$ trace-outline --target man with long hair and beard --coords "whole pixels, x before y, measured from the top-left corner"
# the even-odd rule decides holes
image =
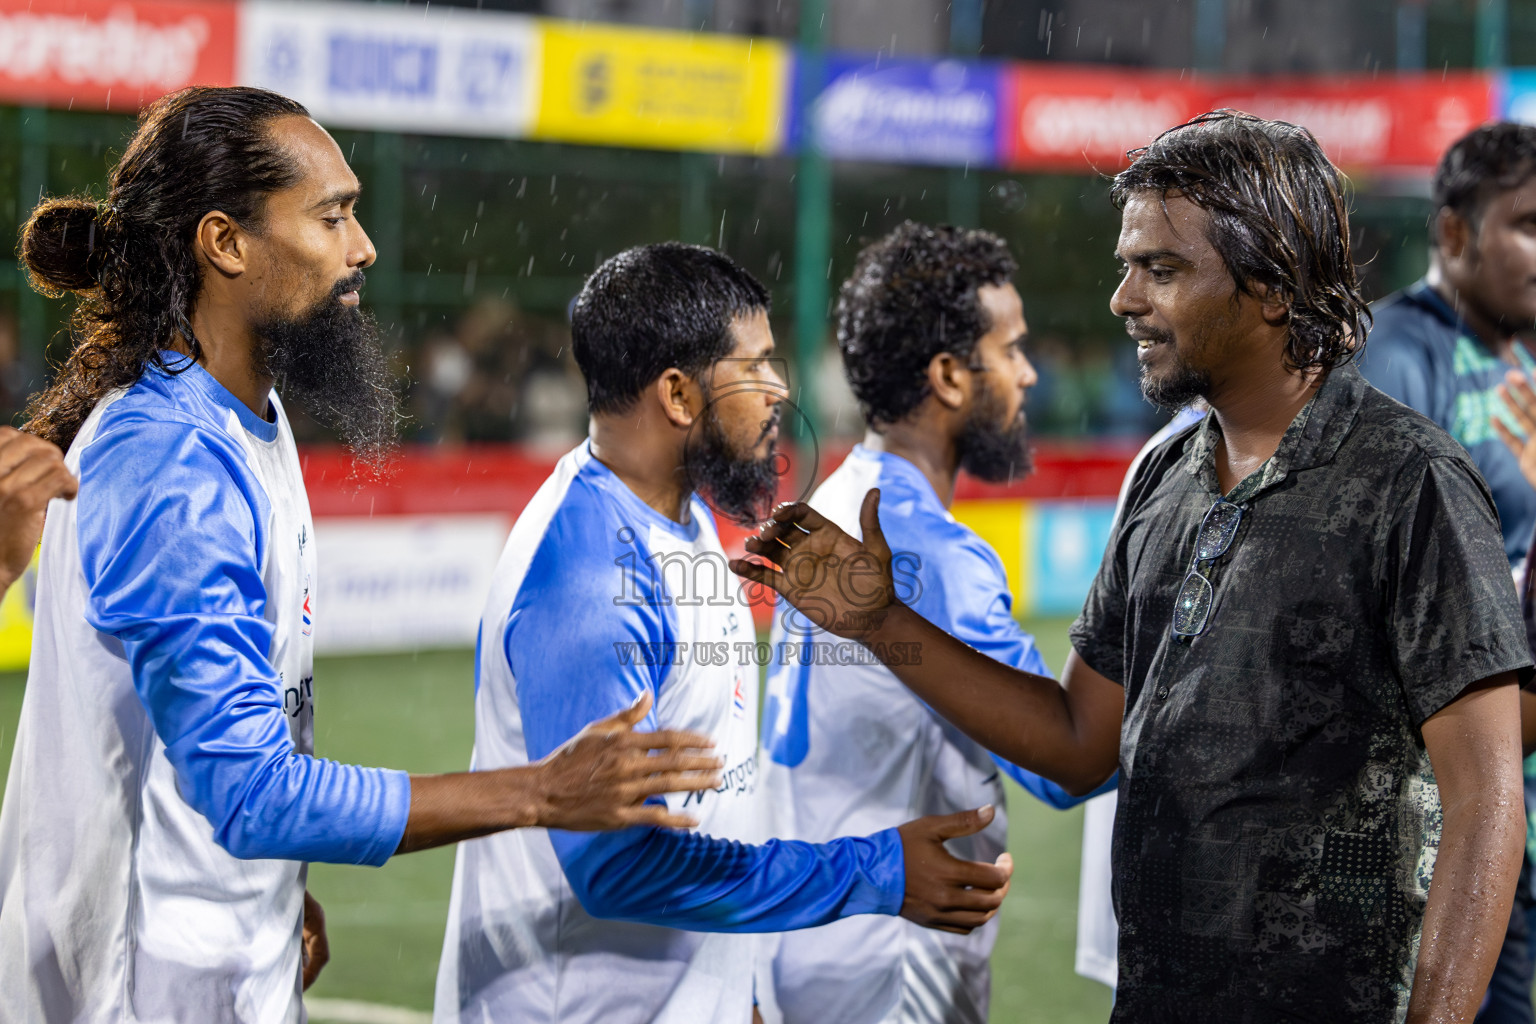
[[[810,497],[809,505],[855,534],[863,494],[877,485],[886,497],[884,527],[904,571],[903,596],[926,617],[1005,664],[1046,675],[1049,671],[1033,640],[1014,619],[1005,565],[985,540],[949,514],[959,472],[998,484],[1021,478],[1031,470],[1025,396],[1038,378],[1024,350],[1028,332],[1020,295],[1010,280],[1017,266],[1003,241],[989,232],[908,222],[862,250],[837,302],[837,337],[847,378],[867,420],[865,439]],[[839,642],[781,602],[774,626],[774,648],[800,655],[775,660],[769,672],[763,731],[763,780],[779,835],[813,842],[989,802],[1000,809],[987,829],[950,847],[971,859],[992,860],[1004,851],[1007,829],[1000,769],[1053,807],[1080,802],[1057,786],[990,754],[946,724],[879,663],[850,664],[814,656]],[[782,936],[775,964],[776,992],[786,1022],[985,1024],[995,924],[962,936],[917,928],[903,920],[867,917]]]
[[[47,293],[78,292],[74,350],[50,387],[32,402],[28,429],[40,436],[28,461],[44,467],[54,442],[79,480],[78,501],[53,503],[44,526],[30,674],[0,819],[0,1020],[296,1022],[304,1017],[300,994],[329,957],[320,906],[305,893],[306,861],[378,864],[395,855],[519,826],[589,829],[694,823],[646,798],[719,784],[704,735],[632,732],[650,707],[646,699],[582,733],[547,761],[499,772],[422,776],[324,761],[312,756],[314,695],[311,625],[325,610],[317,598],[314,533],[293,440],[273,381],[332,421],[364,460],[381,461],[392,447],[396,401],[371,320],[359,310],[359,291],[374,252],[354,213],[360,187],[332,138],[294,102],[263,90],[190,88],[149,106],[111,175],[106,200],[44,199],[24,227],[21,253],[34,285]]]
[[[901,915],[921,924],[966,932],[993,919],[1012,866],[961,861],[945,851],[944,840],[977,832],[991,822],[991,810],[971,808],[819,844],[769,839],[757,776],[757,647],[750,610],[731,575],[706,500],[725,516],[756,522],[774,500],[777,428],[787,388],[773,366],[768,292],[726,256],[701,247],[665,242],[624,251],[595,270],[572,307],[572,347],[588,387],[590,438],[562,459],[513,526],[480,627],[474,767],[484,769],[523,764],[558,746],[587,718],[655,694],[651,726],[700,730],[715,737],[727,764],[721,787],[674,801],[700,818],[700,835],[638,827],[596,840],[557,831],[501,835],[460,847],[435,1001],[438,1022],[514,1020],[538,1024],[749,1024],[759,1003],[766,1021],[776,1019],[760,934],[813,926],[857,914]]]

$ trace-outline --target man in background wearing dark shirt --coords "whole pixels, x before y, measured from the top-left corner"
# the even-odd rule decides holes
[[[1509,414],[1496,391],[1510,369],[1536,373],[1536,362],[1514,335],[1536,323],[1536,127],[1504,123],[1481,126],[1453,144],[1442,157],[1434,178],[1430,266],[1425,278],[1373,306],[1374,323],[1358,367],[1373,385],[1436,422],[1465,447],[1489,487],[1499,514],[1506,554],[1513,567],[1523,564],[1536,522],[1536,491],[1521,473],[1518,454],[1506,444]],[[1525,766],[1528,850],[1504,943],[1477,1024],[1536,1024],[1532,1008],[1533,950],[1530,940],[1530,848],[1536,844],[1536,821],[1530,813],[1536,793],[1536,758]]]
[[[1500,516],[1507,555],[1512,566],[1522,562],[1536,524],[1536,491],[1522,476],[1517,459],[1498,435],[1496,424],[1507,415],[1495,390],[1512,367],[1536,374],[1536,362],[1515,335],[1536,325],[1536,126],[1502,123],[1482,126],[1456,142],[1444,155],[1435,174],[1430,266],[1425,278],[1373,306],[1374,322],[1358,367],[1371,384],[1436,422],[1467,449],[1491,490]]]
[[[986,747],[1079,793],[1122,771],[1114,847],[1114,896],[1121,930],[1116,1022],[1426,1022],[1469,1019],[1482,997],[1508,917],[1521,854],[1519,678],[1532,666],[1491,499],[1464,449],[1431,421],[1376,392],[1349,363],[1368,318],[1356,281],[1338,175],[1306,130],[1223,111],[1166,132],[1117,177],[1111,192],[1124,211],[1118,253],[1127,270],[1110,304],[1138,345],[1144,394],[1167,407],[1205,398],[1213,414],[1154,450],[1136,474],[1073,638],[1062,684],[1001,665],[965,647],[894,600],[875,493],[865,503],[861,546],[801,504],[781,509],[748,548],[784,568],[737,561],[737,570],[778,590],[821,625],[892,656],[920,643],[921,658],[891,658],[893,672],[928,704]]]

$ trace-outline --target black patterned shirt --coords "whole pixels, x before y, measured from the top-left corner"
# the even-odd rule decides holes
[[[1528,678],[1531,659],[1491,497],[1463,448],[1432,422],[1370,387],[1352,366],[1336,368],[1289,428],[1272,459],[1226,496],[1246,509],[1230,549],[1207,569],[1215,599],[1205,631],[1188,643],[1171,635],[1172,611],[1203,517],[1220,495],[1214,459],[1220,429],[1213,415],[1154,450],[1139,469],[1071,642],[1087,664],[1127,688],[1113,857],[1115,902],[1121,930],[1116,1022],[1399,1021],[1406,1010],[1441,823],[1439,796],[1419,726],[1473,683],[1511,669]]]

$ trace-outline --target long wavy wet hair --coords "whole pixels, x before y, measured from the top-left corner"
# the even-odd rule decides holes
[[[260,231],[267,195],[296,184],[301,172],[271,138],[270,122],[285,115],[308,115],[303,105],[275,93],[253,88],[192,87],[164,97],[145,109],[121,159],[110,173],[104,202],[81,196],[44,198],[21,230],[19,253],[32,287],[53,299],[71,291],[81,297],[70,321],[73,349],[47,389],[34,396],[27,406],[27,430],[66,449],[96,404],[112,390],[134,384],[151,366],[169,373],[160,355],[179,338],[196,359],[203,353],[189,320],[202,278],[192,246],[197,225],[209,211],[223,211],[249,230]]]

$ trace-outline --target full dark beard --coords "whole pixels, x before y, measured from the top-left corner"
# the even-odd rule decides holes
[[[704,494],[715,511],[744,526],[753,526],[769,516],[777,492],[778,474],[772,445],[763,459],[743,458],[733,451],[714,410],[710,407],[693,444],[687,452],[685,465],[691,487]]]
[[[339,283],[327,298],[299,317],[272,316],[253,326],[260,341],[255,360],[257,371],[274,378],[283,398],[299,403],[310,415],[336,432],[360,461],[377,471],[382,468],[398,445],[399,399],[379,338],[377,325],[371,314],[338,301],[340,294],[362,287],[361,273]]]
[[[1005,483],[1027,476],[1033,469],[1031,454],[1028,445],[1028,427],[1023,408],[1011,423],[1001,423],[1005,411],[1002,400],[984,383],[957,441],[961,469],[979,480],[995,483]]]

